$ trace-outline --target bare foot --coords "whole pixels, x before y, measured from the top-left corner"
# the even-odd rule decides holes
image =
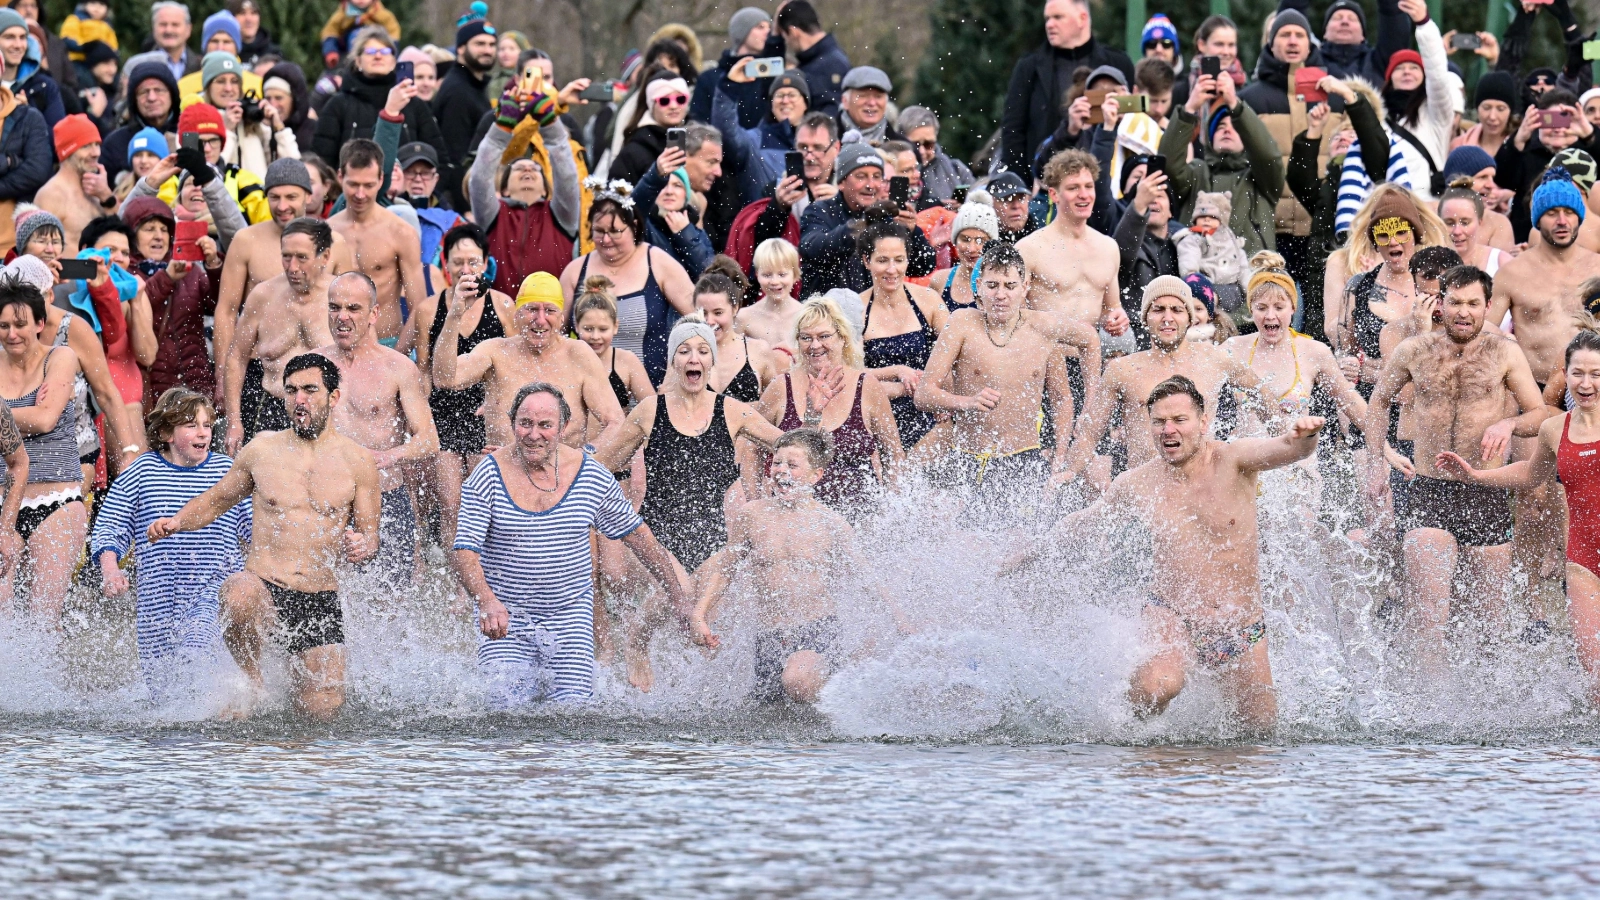
[[[223,721],[241,721],[250,717],[265,693],[264,685],[258,681],[252,681],[235,691],[231,699],[217,715],[217,719]]]
[[[628,679],[631,685],[642,692],[648,693],[652,690],[654,682],[653,670],[647,655],[641,651],[633,651],[625,654],[628,672]]]

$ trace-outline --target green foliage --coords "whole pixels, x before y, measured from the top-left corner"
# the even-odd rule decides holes
[[[1003,110],[1006,89],[1017,59],[1043,44],[1042,3],[1037,0],[934,0],[929,9],[931,36],[916,76],[914,95],[918,103],[928,106],[941,116],[941,143],[951,154],[965,159],[975,153],[998,127]]]

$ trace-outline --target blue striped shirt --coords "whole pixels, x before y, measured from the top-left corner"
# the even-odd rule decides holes
[[[593,578],[590,531],[593,527],[612,540],[623,538],[643,524],[610,472],[585,453],[580,470],[564,496],[551,509],[537,513],[517,506],[512,500],[495,457],[487,456],[464,482],[454,549],[478,552],[487,583],[497,599],[510,609],[544,605],[592,596]]]
[[[1375,183],[1365,168],[1359,140],[1355,140],[1347,151],[1340,174],[1340,180],[1336,204],[1335,233],[1340,236],[1348,232],[1360,208],[1375,188]],[[1428,186],[1425,182],[1419,187],[1407,165],[1405,155],[1399,139],[1389,135],[1389,161],[1384,180],[1414,190],[1425,190]],[[1426,169],[1422,174],[1426,180]]]
[[[172,535],[152,546],[146,535],[151,522],[175,515],[187,502],[217,484],[230,470],[234,462],[225,455],[212,453],[197,467],[180,467],[153,451],[144,453],[114,481],[100,504],[91,539],[91,558],[97,561],[104,551],[115,551],[120,559],[132,551],[136,560],[137,625],[141,655],[160,654],[182,629],[174,620],[196,614],[196,606],[208,607],[214,615],[219,587],[228,576],[243,569],[244,559],[241,543],[251,540],[251,501],[246,499],[200,530]]]

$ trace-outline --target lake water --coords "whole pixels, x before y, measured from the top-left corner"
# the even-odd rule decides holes
[[[1137,536],[1078,541],[1047,577],[1026,582],[996,569],[1006,539],[965,533],[937,503],[893,509],[867,533],[867,565],[920,628],[900,637],[867,590],[840,589],[848,651],[814,710],[751,704],[750,619],[735,602],[719,625],[726,649],[709,659],[668,633],[655,642],[657,689],[643,696],[604,671],[592,705],[491,715],[475,673],[471,622],[447,612],[439,590],[396,599],[379,587],[346,592],[351,704],[337,723],[312,726],[283,708],[283,671],[268,672],[277,700],[248,723],[207,722],[218,697],[157,709],[145,701],[133,652],[131,602],[75,597],[60,644],[21,622],[0,618],[0,897],[773,897],[1600,896],[1600,724],[1556,615],[1556,640],[1521,641],[1530,602],[1560,613],[1548,596],[1516,598],[1507,610],[1461,615],[1444,671],[1420,671],[1384,601],[1388,589],[1370,558],[1276,504],[1271,483],[1263,512],[1266,623],[1282,718],[1270,736],[1241,734],[1213,679],[1201,673],[1162,718],[1135,720],[1122,694],[1140,657],[1141,546]]]

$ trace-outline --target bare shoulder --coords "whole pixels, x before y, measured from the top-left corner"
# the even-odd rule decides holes
[[[927,287],[907,283],[906,286],[909,290],[913,300],[925,315],[931,314],[935,306],[942,306],[943,301],[938,293]]]
[[[966,330],[982,326],[982,314],[976,309],[972,307],[965,307],[950,314],[945,333],[955,333],[961,330]]]
[[[332,436],[334,440],[332,449],[339,455],[351,469],[353,473],[369,472],[376,480],[377,468],[370,451],[345,435],[335,432]]]
[[[577,338],[563,338],[564,346],[569,357],[585,367],[600,367],[599,356],[587,344]]]
[[[1335,364],[1332,350],[1324,343],[1314,338],[1303,336],[1295,336],[1295,348],[1306,360],[1319,364]]]
[[[1248,345],[1254,340],[1254,336],[1244,335],[1241,335],[1230,338],[1220,345],[1221,349],[1228,355],[1237,357],[1248,352]]]
[[[409,355],[401,353],[389,347],[380,345],[380,357],[386,371],[401,379],[412,379],[420,377],[420,371]]]
[[[1047,228],[1040,228],[1018,240],[1015,244],[1017,251],[1026,258],[1032,253],[1042,252],[1055,244]]]
[[[1111,237],[1091,229],[1087,229],[1085,242],[1097,250],[1107,252],[1116,253],[1118,248],[1116,241]],[[1114,263],[1118,260],[1114,255],[1109,261]]]

